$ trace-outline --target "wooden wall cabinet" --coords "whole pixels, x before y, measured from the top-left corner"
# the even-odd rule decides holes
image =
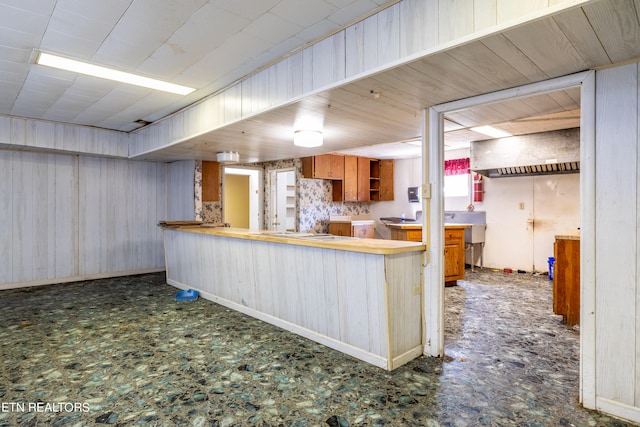
[[[220,185],[221,181],[220,172],[220,163],[215,161],[202,161],[202,201],[207,202],[220,201],[221,199]]]
[[[464,229],[451,229],[445,228],[444,243],[444,274],[445,286],[452,286],[456,284],[456,281],[464,278],[465,261],[464,238]]]
[[[303,178],[312,178],[338,180],[342,180],[344,177],[344,155],[326,154],[303,158],[302,161]]]
[[[379,180],[380,184],[379,193],[379,200],[384,201],[390,201],[394,200],[394,161],[391,159],[385,159],[383,160],[379,160]]]
[[[382,160],[370,159],[369,162],[369,201],[386,201],[393,200],[394,196],[393,185],[393,160],[389,159]]]
[[[344,156],[344,174],[343,187],[344,191],[343,200],[353,202],[362,200],[360,198],[358,179],[358,163],[360,158],[355,156]]]
[[[303,158],[302,162],[303,178],[332,179],[332,195],[333,201],[367,202],[374,201],[389,201],[394,199],[393,159],[379,160],[365,157],[331,154],[321,155]]]

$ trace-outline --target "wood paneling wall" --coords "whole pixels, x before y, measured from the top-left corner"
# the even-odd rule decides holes
[[[474,33],[485,34],[489,28],[515,22],[533,13],[542,14],[549,8],[559,7],[558,0],[477,0],[473,2],[465,0],[403,0],[304,49],[193,106],[131,134],[130,156],[143,158],[145,153],[216,129],[267,110],[293,102],[307,95],[341,85],[350,80],[368,75],[413,59],[420,55],[450,48],[457,40],[472,39]]]
[[[195,181],[195,170],[196,166],[195,161],[178,161],[167,164],[168,171],[167,182],[167,195],[166,220],[195,220],[195,205],[194,201]]]
[[[167,166],[163,163],[141,162],[109,158],[0,150],[0,198],[5,205],[0,214],[0,289],[126,274],[164,269],[164,261],[161,232],[156,225],[165,215],[167,201],[166,180]]]
[[[596,220],[595,288],[596,296],[595,314],[596,400],[598,409],[629,419],[640,421],[640,291],[638,284],[640,280],[640,141],[639,91],[640,85],[639,64],[598,71],[596,76]]]
[[[43,151],[58,151],[79,154],[86,154],[125,158],[128,157],[128,145],[130,136],[126,133],[70,124],[57,123],[17,117],[0,116],[0,148],[21,149],[37,149]]]

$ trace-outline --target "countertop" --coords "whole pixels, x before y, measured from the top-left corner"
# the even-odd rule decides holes
[[[568,234],[555,235],[555,239],[558,240],[580,240],[580,231],[574,231],[576,232],[566,233]]]
[[[311,233],[278,232],[265,230],[254,230],[225,227],[214,227],[203,225],[185,225],[174,227],[162,227],[169,230],[233,238],[280,243],[312,247],[385,255],[426,250],[426,246],[422,243],[392,240],[361,238],[327,235],[318,235]]]

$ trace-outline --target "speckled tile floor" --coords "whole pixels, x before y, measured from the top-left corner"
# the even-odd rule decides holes
[[[578,403],[578,332],[565,327],[551,311],[551,286],[546,277],[467,270],[467,279],[446,290],[446,356],[442,358],[420,358],[390,373],[202,299],[194,302],[174,302],[176,289],[165,284],[163,273],[4,291],[0,292],[0,340],[2,344],[0,372],[0,426],[83,426],[87,425],[222,426],[623,426],[627,424],[581,408]]]

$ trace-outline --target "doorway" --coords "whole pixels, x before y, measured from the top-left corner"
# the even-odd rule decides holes
[[[297,232],[297,220],[296,177],[295,168],[274,169],[269,172],[270,193],[269,204],[269,213],[268,228],[271,230]]]
[[[262,170],[253,168],[229,167],[225,166],[223,170],[223,221],[232,227],[253,229],[258,230],[262,228],[263,221],[262,212]]]
[[[461,111],[475,106],[492,104],[570,88],[579,87],[581,116],[580,173],[581,269],[581,311],[582,315],[580,337],[580,400],[586,407],[595,407],[595,324],[592,320],[584,321],[586,313],[593,313],[595,309],[595,231],[595,72],[589,71],[568,76],[431,107],[423,116],[425,127],[423,142],[424,163],[423,174],[425,201],[424,209],[428,216],[425,220],[425,234],[430,249],[424,269],[425,286],[424,299],[425,325],[425,355],[444,356],[444,319],[443,252],[432,248],[443,248],[444,242],[444,200],[441,190],[444,178],[444,118],[447,113]]]

